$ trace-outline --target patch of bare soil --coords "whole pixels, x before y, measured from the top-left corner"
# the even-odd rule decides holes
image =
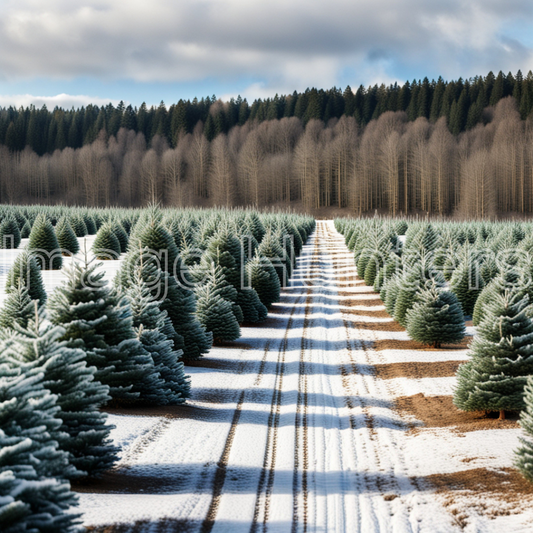
[[[469,511],[473,510],[479,514],[491,518],[518,513],[533,502],[533,485],[527,481],[523,477],[517,470],[510,468],[491,470],[484,468],[477,468],[453,473],[431,475],[421,479],[436,488],[437,493],[444,496],[444,504],[455,517],[458,524],[464,528],[468,523],[468,517]],[[458,496],[464,501],[458,503]]]
[[[367,307],[384,306],[383,302],[380,298],[366,299],[361,298],[361,299],[354,298],[354,293],[349,292],[339,291],[338,294],[340,297],[349,298],[351,299],[349,300],[339,302],[343,305],[352,306],[363,306]],[[377,293],[364,293],[366,294],[377,295]]]
[[[185,367],[204,368],[229,371],[236,371],[238,365],[238,361],[232,360],[219,359],[205,358],[206,357],[196,360],[190,360],[184,361]]]
[[[437,362],[408,362],[385,364],[378,364],[374,365],[376,378],[385,379],[390,379],[403,377],[415,379],[441,377],[447,377],[454,376],[460,364],[464,363],[464,361],[441,361]]]
[[[473,322],[472,320],[468,320],[466,321],[465,322],[465,327],[469,327],[473,326]]]
[[[350,309],[342,309],[342,312],[346,314],[358,316],[365,316],[379,318],[391,318],[389,314],[388,314],[386,310],[379,310],[367,309],[363,310],[348,308]]]
[[[425,396],[422,392],[416,395],[397,398],[395,401],[397,410],[403,415],[410,415],[421,421],[427,427],[453,427],[457,432],[462,433],[472,431],[491,429],[509,429],[518,427],[518,413],[506,413],[507,417],[505,420],[498,420],[499,413],[471,412],[460,411],[453,405],[452,396]]]
[[[174,475],[166,477],[162,476],[150,476],[132,475],[128,470],[123,468],[105,472],[97,479],[88,478],[72,481],[71,486],[74,491],[81,493],[98,493],[102,494],[109,493],[136,494],[159,494],[167,492],[175,491],[179,489],[180,479]]]
[[[462,350],[467,349],[473,337],[469,336],[465,336],[461,342],[456,344],[442,344],[440,348],[435,348],[432,346],[426,345],[413,340],[405,340],[383,339],[374,341],[374,350],[413,350],[430,351],[453,350]]]
[[[90,533],[143,533],[154,530],[154,521],[143,520],[142,521],[138,521],[133,524],[117,524],[101,526],[91,526],[85,528]],[[171,531],[174,533],[187,533],[196,527],[187,520],[174,520],[166,519],[157,522],[157,531]]]
[[[352,321],[353,326],[360,329],[374,331],[398,332],[402,332],[406,330],[396,321],[378,322],[370,322]]]
[[[185,419],[192,418],[204,420],[211,420],[217,416],[217,412],[211,409],[194,406],[187,404],[171,406],[105,406],[102,410],[110,414],[123,415],[150,416],[158,416],[173,419]]]

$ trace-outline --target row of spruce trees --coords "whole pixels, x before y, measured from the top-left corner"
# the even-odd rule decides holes
[[[459,367],[457,374],[458,379],[453,401],[456,407],[465,411],[498,412],[501,420],[507,411],[521,412],[520,423],[526,435],[516,453],[516,465],[528,480],[533,481],[533,223],[441,222],[424,222],[402,219],[376,219],[340,219],[335,222],[337,230],[344,235],[347,246],[354,254],[358,276],[379,293],[389,314],[405,328],[412,339],[439,348],[444,343],[460,342],[465,334],[465,317],[471,317],[478,330],[469,348],[470,360]]]
[[[24,249],[17,255],[8,274],[5,305],[0,310],[0,531],[10,533],[25,531],[54,532],[73,531],[78,527],[81,517],[70,510],[78,502],[68,483],[79,478],[98,476],[116,463],[119,450],[112,444],[106,414],[100,409],[106,405],[175,405],[183,403],[190,394],[190,382],[183,365],[208,353],[212,343],[238,339],[241,325],[260,322],[280,295],[280,287],[286,284],[296,258],[314,225],[314,219],[286,214],[262,214],[252,211],[175,211],[158,209],[105,211],[61,208],[0,207],[0,221],[6,247],[20,247],[24,226],[30,226]],[[62,268],[67,279],[47,296],[41,270]],[[105,263],[98,260],[121,259],[120,268],[112,285],[105,282]],[[87,248],[87,242],[92,242],[92,254]]]

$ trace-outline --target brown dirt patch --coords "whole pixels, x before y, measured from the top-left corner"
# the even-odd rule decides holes
[[[90,526],[86,527],[86,530],[91,533],[144,533],[153,530],[155,525],[160,526],[162,527],[157,527],[157,531],[171,531],[174,533],[187,533],[196,528],[191,522],[184,520],[172,520],[167,519],[156,522],[156,524],[152,521],[144,520],[136,522],[132,524],[116,524],[101,526]]]
[[[397,398],[395,402],[397,410],[402,414],[413,416],[422,422],[427,427],[453,427],[460,433],[465,432],[490,429],[509,429],[518,427],[518,413],[507,413],[508,418],[504,420],[498,420],[498,413],[471,412],[460,411],[453,405],[452,396],[426,396],[421,393],[416,395]]]
[[[533,484],[529,483],[517,470],[510,468],[491,470],[484,468],[477,468],[468,470],[446,474],[434,474],[421,479],[436,488],[436,492],[444,496],[444,504],[455,517],[459,525],[464,528],[468,523],[468,515],[471,510],[490,518],[518,513],[522,511],[525,505],[530,505],[533,500]],[[456,499],[458,496],[463,500],[458,507]],[[489,500],[496,499],[496,502]]]
[[[408,362],[385,364],[374,364],[376,377],[383,379],[390,379],[403,377],[415,379],[441,377],[447,377],[454,376],[460,364],[464,363],[464,361],[443,361],[439,362]]]
[[[186,404],[174,406],[106,406],[101,410],[110,414],[125,415],[148,416],[158,416],[173,419],[186,419],[191,418],[205,420],[211,420],[217,416],[216,410],[194,406]]]
[[[379,318],[391,318],[389,314],[388,314],[386,310],[382,310],[364,309],[366,310],[353,309],[342,309],[343,313],[356,316],[365,316]]]
[[[469,336],[465,336],[461,343],[453,344],[442,344],[441,348],[436,348],[418,342],[413,340],[405,340],[383,339],[374,341],[374,349],[379,351],[382,350],[412,350],[431,351],[454,350],[462,350],[467,349],[473,337]]]
[[[161,477],[132,475],[126,468],[106,471],[97,479],[88,478],[72,481],[71,484],[73,490],[80,493],[104,493],[145,494],[159,494],[171,491],[179,490],[180,480],[177,476]]]
[[[200,358],[202,359],[188,361],[184,361],[185,367],[204,368],[229,371],[236,371],[238,365],[238,361],[226,360],[220,360],[208,358]]]
[[[381,322],[370,322],[352,321],[353,326],[360,329],[372,331],[400,332],[406,331],[399,323],[395,321]]]
[[[465,322],[465,327],[469,327],[473,326],[473,322],[472,320],[468,320],[466,321]]]
[[[362,299],[354,298],[354,293],[349,292],[339,291],[338,294],[340,297],[349,298],[351,299],[349,300],[339,302],[343,305],[362,306],[369,307],[382,306],[384,305],[383,301],[379,298],[366,299]],[[377,294],[378,293],[364,293],[372,295]]]

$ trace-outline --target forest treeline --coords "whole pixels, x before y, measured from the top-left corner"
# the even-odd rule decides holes
[[[495,106],[503,97],[512,96],[516,99],[522,120],[530,115],[533,109],[533,75],[531,71],[524,77],[521,72],[504,74],[500,71],[496,76],[491,71],[486,77],[480,76],[465,80],[445,81],[440,77],[437,81],[426,78],[399,85],[376,85],[366,88],[361,85],[355,92],[348,86],[344,91],[334,88],[327,90],[312,88],[304,92],[264,99],[257,99],[250,104],[240,97],[222,103],[215,96],[191,100],[181,100],[167,108],[163,102],[158,106],[147,107],[144,103],[138,108],[123,104],[102,106],[89,105],[76,110],[37,108],[32,106],[25,108],[0,108],[0,144],[4,144],[10,151],[22,151],[27,145],[39,155],[70,147],[75,149],[94,142],[101,131],[116,137],[121,127],[142,134],[149,144],[155,136],[164,137],[170,146],[175,147],[181,135],[193,132],[198,123],[204,123],[203,132],[209,142],[221,133],[228,133],[234,126],[295,117],[306,123],[313,119],[322,120],[326,125],[331,118],[354,117],[358,126],[363,126],[388,111],[404,111],[411,122],[422,116],[433,123],[445,116],[451,132],[456,135],[486,121],[482,111],[489,106]]]
[[[69,147],[40,156],[28,146],[22,151],[13,152],[0,145],[0,203],[60,203],[95,206],[138,206],[154,203],[176,206],[300,205],[309,212],[325,207],[347,208],[358,214],[376,210],[393,214],[422,212],[434,215],[458,214],[485,218],[498,214],[533,213],[533,117],[522,120],[517,100],[510,96],[483,110],[484,122],[457,135],[451,133],[445,116],[434,122],[422,116],[411,122],[406,111],[387,111],[361,128],[354,117],[344,116],[324,122],[315,118],[306,122],[295,117],[256,122],[250,121],[219,134],[210,142],[204,134],[205,126],[200,121],[191,133],[181,132],[174,148],[164,136],[155,135],[148,144],[143,132],[120,128],[114,137],[101,130],[95,141],[76,149]]]

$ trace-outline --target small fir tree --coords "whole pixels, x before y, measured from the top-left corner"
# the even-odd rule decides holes
[[[463,309],[464,315],[472,315],[476,301],[484,286],[483,279],[476,269],[471,266],[468,262],[463,262],[454,272],[451,278],[450,285],[451,289],[456,295]]]
[[[278,302],[280,298],[280,285],[279,278],[272,264],[268,258],[260,256],[256,254],[256,256],[248,262],[246,266],[251,285],[257,293],[262,303],[268,308],[274,303]]]
[[[51,435],[57,433],[62,421],[56,416],[59,410],[55,402],[55,398],[42,384],[42,374],[35,369],[23,365],[15,366],[6,362],[4,357],[0,356],[0,530],[4,533],[34,532],[45,533],[69,533],[77,530],[79,515],[72,513],[70,508],[77,504],[77,498],[63,475],[70,470],[67,453],[59,450]]]
[[[6,293],[10,294],[18,289],[20,281],[27,288],[30,299],[37,299],[41,305],[45,303],[47,297],[42,278],[41,271],[35,258],[27,250],[23,250],[16,258],[11,268],[8,273],[6,284]]]
[[[233,313],[231,303],[223,298],[218,292],[214,284],[208,283],[197,289],[197,309],[196,313],[200,322],[206,330],[212,332],[215,343],[235,340],[240,337],[240,327]]]
[[[416,304],[406,314],[407,332],[411,338],[425,344],[430,344],[439,349],[442,343],[453,343],[461,341],[465,334],[464,316],[456,295],[449,291],[440,289],[434,284],[419,294]]]
[[[97,380],[109,386],[112,398],[131,401],[139,398],[137,387],[151,378],[154,372],[150,356],[144,350],[137,339],[133,329],[131,311],[123,296],[115,290],[110,290],[103,278],[104,272],[96,273],[97,263],[85,264],[74,264],[66,270],[67,280],[53,292],[48,305],[51,323],[65,327],[65,331],[62,340],[66,340],[69,347],[82,349],[87,353],[87,363],[97,369],[95,376]]]
[[[529,376],[524,389],[524,400],[525,408],[521,413],[519,422],[525,436],[520,438],[520,446],[515,452],[515,465],[528,481],[533,483],[533,376]]]
[[[118,449],[112,445],[109,436],[112,426],[106,425],[107,415],[98,409],[109,401],[109,387],[94,379],[96,368],[87,366],[83,350],[69,348],[64,341],[58,341],[65,332],[64,328],[43,322],[42,313],[37,310],[37,302],[35,302],[35,315],[26,328],[20,326],[16,327],[17,332],[3,356],[14,360],[18,360],[35,368],[44,374],[43,386],[56,396],[60,410],[58,416],[63,423],[53,435],[62,450],[68,453],[70,463],[75,468],[64,476],[71,478],[97,475],[111,467],[116,462]]]
[[[142,275],[145,282],[150,288],[152,296],[160,303],[161,310],[166,311],[174,329],[172,340],[174,341],[174,350],[183,349],[183,359],[193,360],[197,359],[210,350],[212,342],[212,337],[202,326],[196,316],[196,303],[194,293],[183,283],[178,283],[175,277],[160,269],[158,261],[146,248],[136,252],[132,249],[125,258],[115,281],[124,291],[135,283],[135,272],[138,265],[142,264]],[[189,279],[190,275],[187,268],[180,262],[178,256],[178,266],[184,277]]]
[[[36,219],[32,227],[27,248],[36,259],[37,263],[42,270],[57,270],[61,269],[62,263],[62,257],[60,248],[55,231],[49,219],[44,214],[40,214]]]
[[[139,267],[137,273],[137,282],[128,289],[127,294],[132,309],[133,323],[139,339],[145,348],[152,356],[156,370],[161,376],[164,381],[164,388],[166,399],[166,403],[174,405],[183,403],[190,394],[190,382],[188,376],[185,376],[183,363],[180,359],[183,354],[182,350],[174,350],[173,345],[174,329],[166,312],[160,309],[160,304],[152,295],[149,288],[143,279],[141,267]]]
[[[506,290],[503,295],[496,295],[495,300],[485,307],[486,314],[470,347],[471,360],[460,366],[457,373],[458,382],[454,397],[454,404],[460,409],[467,411],[500,411],[500,419],[505,418],[505,411],[518,411],[524,408],[523,394],[527,376],[533,374],[533,322],[528,315],[530,311],[528,303],[529,298]]]
[[[62,217],[58,222],[55,229],[59,245],[63,254],[69,256],[74,255],[80,251],[79,242],[69,222],[67,217]]]
[[[17,223],[15,219],[10,216],[3,220],[0,224],[0,248],[5,249],[15,249],[20,245],[21,239],[20,231]]]
[[[32,319],[34,312],[34,304],[30,298],[27,288],[20,278],[17,287],[8,295],[0,312],[0,331],[10,330],[16,326],[26,328],[30,319]],[[38,302],[38,300],[33,301]]]
[[[92,247],[93,252],[96,258],[100,260],[116,260],[119,258],[121,251],[120,243],[115,234],[111,224],[107,223],[107,224],[102,225],[98,231]]]

